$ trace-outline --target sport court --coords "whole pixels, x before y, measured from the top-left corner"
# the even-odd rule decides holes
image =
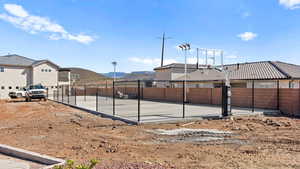
[[[98,98],[95,96],[76,96],[76,102],[74,96],[67,98],[60,98],[53,99],[64,103],[90,110],[95,111],[109,115],[119,117],[125,119],[142,123],[155,122],[165,122],[185,120],[191,120],[207,118],[216,118],[221,117],[221,105],[213,105],[191,104],[174,103],[170,102],[165,102],[145,100],[140,100],[140,119],[138,119],[138,99],[123,99],[115,98],[115,114],[113,114],[113,98],[111,97],[98,96]],[[255,115],[262,114],[266,112],[274,112],[274,110],[260,109],[255,109],[254,112],[249,108],[242,108],[232,107],[232,113],[234,116],[245,115]]]

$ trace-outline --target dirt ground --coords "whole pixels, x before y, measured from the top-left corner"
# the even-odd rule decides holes
[[[59,104],[50,101],[44,102],[12,102],[0,101],[0,143],[64,159],[73,159],[79,162],[85,162],[90,159],[100,159],[101,161],[98,168],[200,168],[259,168],[263,169],[268,168],[300,168],[300,119],[295,119],[283,117],[236,117],[232,119],[222,120],[203,120],[191,123],[161,124],[150,124],[135,126],[131,126],[121,122],[102,118]],[[161,135],[157,133],[158,129],[164,129],[168,130],[181,128],[198,129],[214,129],[231,132],[233,134],[221,135],[220,139],[215,140],[211,139],[205,140],[198,139],[203,137],[212,138],[216,137],[204,132],[183,133],[176,135]]]

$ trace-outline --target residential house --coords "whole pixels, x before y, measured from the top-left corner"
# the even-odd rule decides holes
[[[204,87],[211,88],[220,87],[222,82],[226,81],[226,73],[229,80],[230,79],[232,87],[246,88],[250,88],[254,85],[255,88],[276,88],[277,86],[281,88],[299,88],[300,72],[300,66],[292,64],[276,61],[262,61],[260,62],[253,62],[247,63],[231,64],[222,66],[210,67],[203,67],[189,73],[188,73],[186,78],[190,87]],[[177,81],[185,80],[185,75],[181,75],[181,76],[171,80]],[[155,70],[159,70],[157,67]],[[156,72],[159,74],[161,72]]]
[[[15,55],[8,55],[4,56],[0,56],[0,99],[4,99],[8,98],[8,92],[18,90],[29,85],[36,84],[41,84],[47,87],[50,91],[55,89],[59,83],[58,78],[60,67],[56,64],[48,60],[36,60],[28,58],[23,56]]]

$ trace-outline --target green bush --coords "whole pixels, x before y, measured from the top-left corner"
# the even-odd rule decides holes
[[[54,169],[92,169],[100,162],[97,160],[93,159],[92,161],[91,159],[89,164],[85,164],[75,165],[75,162],[72,160],[67,160],[66,165],[62,166],[55,166]]]

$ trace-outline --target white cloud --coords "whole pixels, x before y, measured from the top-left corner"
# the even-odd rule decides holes
[[[0,14],[0,19],[1,19],[10,23],[11,23],[18,28],[19,28],[32,34],[35,34],[41,32],[47,33],[50,40],[61,40],[59,39],[73,40],[82,43],[87,44],[94,41],[94,37],[88,35],[80,34],[72,34],[67,31],[66,31],[64,27],[56,23],[45,17],[36,16],[34,15],[30,15],[22,6],[14,4],[6,4],[5,3],[4,8],[8,13],[9,14],[5,13]]]
[[[289,9],[296,9],[300,7],[300,0],[279,0],[279,3]]]
[[[14,15],[20,17],[26,17],[30,15],[22,8],[23,7],[18,5],[12,4],[5,4],[4,6],[5,10]]]
[[[141,64],[148,66],[159,66],[161,63],[161,59],[159,58],[144,58],[136,57],[132,57],[128,59],[130,60],[129,61]],[[165,59],[164,62],[164,64],[178,63],[179,62],[174,59]]]
[[[252,32],[244,32],[244,33],[237,35],[240,39],[244,41],[248,41],[252,40],[258,36],[258,35]]]
[[[246,18],[251,16],[251,13],[249,12],[245,12],[243,13],[242,14],[242,18]]]

